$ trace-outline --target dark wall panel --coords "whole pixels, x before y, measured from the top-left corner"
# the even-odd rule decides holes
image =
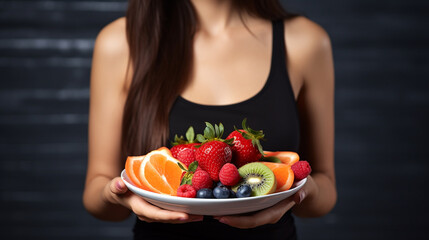
[[[292,0],[283,2],[288,9],[305,15],[323,26],[331,36],[336,68],[336,159],[338,202],[334,210],[324,217],[312,219],[296,219],[301,239],[422,239],[425,233],[425,213],[429,212],[423,193],[428,181],[426,174],[429,167],[426,154],[429,116],[429,60],[429,32],[423,27],[428,20],[429,2],[424,0],[405,1],[369,0],[331,1]],[[0,2],[0,228],[7,239],[130,239],[133,218],[121,223],[109,223],[94,219],[82,208],[81,197],[86,169],[89,78],[94,40],[99,30],[110,21],[124,15],[127,1],[113,0],[16,0]]]

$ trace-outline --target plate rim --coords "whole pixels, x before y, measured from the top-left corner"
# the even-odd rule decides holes
[[[135,186],[132,182],[127,180],[125,176],[129,179],[124,168],[121,173],[121,179],[124,181],[128,188],[131,188],[127,185],[129,185],[137,190],[130,189],[131,191],[140,196],[146,198],[154,199],[158,201],[164,201],[170,203],[174,203],[181,202],[181,204],[204,203],[221,203],[236,202],[262,199],[272,197],[279,197],[288,193],[300,190],[307,182],[307,177],[297,182],[297,186],[288,190],[270,194],[266,195],[249,197],[241,198],[214,199],[196,198],[188,198],[168,195],[166,194],[161,194],[148,191]],[[148,196],[143,196],[135,192],[136,190]]]

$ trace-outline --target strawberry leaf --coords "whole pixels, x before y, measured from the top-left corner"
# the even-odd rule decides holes
[[[220,133],[219,128],[217,124],[215,124],[215,136],[218,137],[219,137]]]
[[[207,126],[204,130],[204,137],[207,139],[212,139],[214,136],[213,130],[208,127]]]
[[[186,172],[188,172],[188,170],[186,170],[184,166],[179,162],[177,162],[178,165],[180,169]]]
[[[278,163],[282,163],[280,159],[279,158],[274,156],[269,156],[271,157],[264,157],[261,159],[262,161],[271,162]]]
[[[226,140],[223,142],[229,145],[232,146],[235,144],[233,144],[234,140],[234,139],[235,138],[231,138]]]
[[[224,132],[224,127],[222,123],[220,123],[219,126],[220,135],[222,136]]]
[[[247,127],[247,126],[246,122],[247,124],[247,118],[244,118],[242,122],[242,127],[245,131]]]
[[[186,134],[186,139],[187,139],[189,143],[193,143],[195,138],[195,135],[194,130],[192,126],[190,126],[187,131]]]
[[[183,177],[181,181],[180,185],[189,184],[187,185],[192,185],[192,181],[193,173],[186,173]]]
[[[197,141],[202,143],[206,142],[206,138],[201,134],[197,134]]]
[[[212,124],[208,122],[204,122],[206,123],[206,128],[208,128],[212,130],[213,130],[214,133],[214,128]]]
[[[188,168],[188,172],[195,172],[198,166],[198,161],[195,161],[191,163]]]
[[[258,140],[257,147],[259,152],[263,155],[265,155],[265,153],[264,153],[261,145]]]
[[[222,123],[219,123],[219,128],[220,132],[218,137],[221,138],[224,132],[224,127]]]

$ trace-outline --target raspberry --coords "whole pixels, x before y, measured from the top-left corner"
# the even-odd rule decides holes
[[[197,170],[194,174],[192,178],[192,185],[197,191],[203,188],[212,188],[213,183],[212,180],[207,172],[203,170]]]
[[[238,171],[236,166],[235,165],[230,163],[225,163],[227,164],[224,164],[220,171],[219,176],[220,181],[223,185],[228,186],[233,186],[237,184],[240,180],[241,178]]]
[[[298,161],[291,166],[292,171],[294,172],[295,180],[297,181],[301,180],[305,178],[310,174],[312,170],[308,162],[306,161]]]
[[[196,191],[194,187],[190,185],[186,184],[180,186],[177,191],[177,196],[182,197],[191,198],[195,198],[196,196]]]

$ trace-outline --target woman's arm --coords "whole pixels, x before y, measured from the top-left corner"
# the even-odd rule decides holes
[[[302,75],[303,83],[297,101],[300,118],[301,133],[300,152],[300,158],[309,161],[313,170],[306,187],[299,193],[307,196],[301,196],[302,202],[294,207],[293,211],[297,216],[304,217],[314,217],[321,216],[331,211],[335,204],[337,196],[335,182],[334,159],[334,70],[332,52],[329,36],[321,27],[308,20],[302,23],[312,30],[307,38],[307,56],[302,63]]]
[[[99,34],[95,42],[91,73],[90,96],[89,129],[89,150],[87,176],[83,198],[84,205],[90,213],[99,218],[109,220],[122,220],[129,216],[130,212],[128,209],[120,205],[109,203],[102,193],[110,181],[118,175],[123,166],[120,156],[120,148],[122,115],[126,96],[124,89],[128,58],[128,49],[126,45],[125,33],[123,30],[124,19],[120,19],[106,26]]]
[[[250,215],[221,216],[216,218],[223,223],[240,228],[251,228],[266,224],[276,223],[292,207],[295,215],[302,217],[314,217],[321,216],[329,212],[335,204],[337,197],[335,183],[334,160],[334,72],[332,54],[329,36],[321,27],[306,18],[299,17],[285,22],[286,28],[285,35],[287,52],[288,66],[292,87],[297,98],[297,102],[300,118],[301,132],[300,155],[301,159],[309,161],[313,171],[304,187],[293,196],[269,208]]]
[[[114,221],[124,220],[133,212],[142,220],[149,222],[157,221],[162,222],[184,223],[190,221],[201,220],[202,216],[191,216],[185,213],[166,211],[149,204],[140,197],[130,192],[120,178],[118,177],[125,164],[124,159],[120,159],[121,133],[122,117],[131,75],[126,73],[131,71],[128,64],[128,48],[125,31],[125,19],[123,18],[108,25],[101,31],[96,40],[94,49],[91,76],[89,131],[89,150],[87,175],[83,197],[83,203],[88,212],[100,219]]]

